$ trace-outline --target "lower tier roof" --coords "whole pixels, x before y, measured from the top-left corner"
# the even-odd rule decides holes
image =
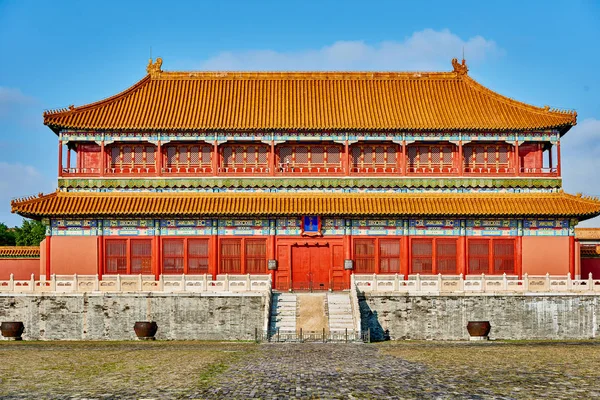
[[[561,192],[553,193],[435,193],[404,194],[360,193],[204,193],[75,193],[58,192],[11,201],[12,212],[29,218],[60,217],[165,217],[169,216],[186,217],[211,216],[218,217],[238,216],[242,217],[319,215],[324,216],[374,216],[471,217],[575,217],[581,220],[600,215],[600,200],[593,198],[569,195]]]

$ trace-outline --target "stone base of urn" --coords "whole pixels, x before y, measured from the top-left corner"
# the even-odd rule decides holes
[[[138,339],[141,340],[155,340],[155,335],[157,331],[158,327],[156,322],[152,321],[139,321],[134,324],[134,330]]]
[[[470,341],[482,341],[489,340],[489,333],[491,329],[491,325],[490,325],[489,321],[469,321],[467,327],[470,337]]]
[[[24,326],[22,322],[16,321],[10,321],[8,322],[2,322],[0,325],[0,331],[3,337],[7,338],[9,340],[22,340],[22,334],[24,331]]]

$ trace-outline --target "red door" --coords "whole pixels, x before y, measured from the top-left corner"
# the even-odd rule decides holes
[[[326,290],[330,288],[330,280],[329,276],[331,255],[329,245],[320,246],[312,245],[308,246],[292,246],[292,288],[295,290]]]

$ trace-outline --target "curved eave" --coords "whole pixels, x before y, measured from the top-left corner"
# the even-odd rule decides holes
[[[556,217],[586,219],[600,215],[600,200],[573,196],[562,193],[540,194],[378,194],[338,194],[334,197],[328,194],[272,194],[266,193],[244,194],[239,193],[221,194],[168,194],[146,193],[131,194],[95,193],[69,193],[57,192],[42,197],[19,200],[11,203],[13,213],[32,218],[57,217],[165,217],[169,216],[190,217],[202,216],[217,217],[250,216],[254,217],[311,215],[360,217],[373,216],[420,217],[487,217],[491,218],[542,217]]]

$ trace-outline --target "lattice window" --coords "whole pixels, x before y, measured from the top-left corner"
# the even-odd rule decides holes
[[[385,240],[381,239],[379,242],[379,251],[380,273],[396,273],[400,272],[400,240]]]
[[[237,144],[233,145],[227,145],[223,147],[223,167],[241,169],[236,172],[266,172],[266,168],[268,167],[268,149],[266,145],[256,145]]]
[[[354,243],[355,273],[375,273],[375,239],[356,239]]]
[[[330,146],[326,148],[327,152],[327,164],[330,166],[341,166],[341,155],[340,150],[342,150],[338,147]]]
[[[191,146],[189,149],[189,164],[192,165],[197,165],[201,164],[200,153],[200,148],[197,146]]]
[[[375,164],[380,165],[382,165],[386,163],[385,150],[385,148],[381,146],[378,146],[374,148],[375,160],[374,159]]]
[[[233,149],[231,146],[227,146],[223,148],[223,165],[226,167],[230,167],[234,165]]]
[[[163,272],[166,274],[182,274],[184,271],[184,239],[163,239]]]
[[[143,164],[144,162],[143,155],[144,149],[141,147],[137,146],[133,148],[133,158],[134,164],[139,165]]]
[[[267,148],[265,146],[262,146],[258,147],[258,164],[265,165],[267,165],[268,161],[268,156],[269,152]]]
[[[363,155],[364,153],[363,160],[363,165],[366,166],[372,166],[373,164],[374,159],[373,155],[373,151],[372,147],[365,147],[367,146],[363,147]]]
[[[308,148],[304,146],[299,146],[295,148],[295,164],[303,164],[307,165],[308,163]]]
[[[110,158],[111,168],[121,168],[142,167],[154,167],[155,163],[155,149],[153,146],[143,145],[117,145],[119,144],[110,146]]]
[[[429,274],[433,273],[433,239],[412,239],[411,258],[411,273]]]
[[[201,274],[208,273],[209,263],[209,239],[188,239],[187,244],[187,273],[192,274]]]
[[[394,166],[396,165],[397,161],[397,147],[395,146],[388,146],[387,148],[386,146],[387,160],[387,165]]]
[[[176,147],[172,146],[168,146],[170,147],[167,147],[167,166],[173,166],[177,165],[177,151]]]
[[[320,147],[312,147],[311,150],[311,164],[316,165],[323,165],[324,163],[324,151],[323,147],[318,146]]]
[[[292,147],[288,146],[284,146],[279,149],[279,153],[280,161],[283,165],[287,165],[292,166],[293,162],[293,151]]]
[[[147,146],[145,147],[146,155],[146,164],[155,164],[155,148],[151,146]]]
[[[245,248],[246,273],[263,273],[267,272],[266,263],[266,239],[246,239]]]
[[[489,247],[490,239],[471,239],[469,241],[468,250],[469,254],[468,261],[468,274],[480,274],[485,273],[486,275],[489,271]]]
[[[249,146],[247,149],[247,156],[246,160],[247,164],[256,164],[257,160],[257,148],[254,146]]]
[[[351,149],[352,166],[354,169],[375,168],[396,168],[396,156],[397,146],[392,144],[385,144],[373,145],[364,144],[360,145],[354,145]],[[412,156],[416,158],[416,150]]]
[[[441,239],[437,238],[436,241],[436,273],[447,274],[457,274],[457,243],[456,239]]]
[[[206,166],[210,166],[211,165],[212,155],[212,150],[211,146],[202,146],[201,149],[201,157],[198,159],[200,160],[202,165]]]
[[[502,274],[504,273],[511,274],[515,273],[515,243],[514,239],[494,239],[493,244],[493,274]]]
[[[221,242],[221,250],[220,254],[221,264],[220,273],[241,273],[241,239],[222,239]]]
[[[111,165],[115,166],[120,165],[121,161],[120,158],[120,154],[121,148],[119,147],[115,147],[111,148]]]
[[[110,239],[105,242],[106,251],[105,252],[105,274],[127,274],[127,240],[122,240]]]
[[[233,161],[234,165],[240,166],[244,165],[244,152],[247,148],[248,147],[237,146],[233,148],[234,155],[233,157]]]
[[[125,146],[122,148],[123,158],[123,164],[131,164],[133,159],[132,156],[132,148],[129,146]]]
[[[363,163],[362,164],[361,157],[361,153],[362,151],[360,146],[353,146],[351,150],[352,164],[353,167],[356,168],[361,167]]]
[[[152,273],[152,239],[131,239],[130,243],[131,247],[131,274],[148,274]]]
[[[453,166],[453,146],[449,145],[444,145],[437,144],[433,145],[414,145],[408,147],[408,166],[411,168],[427,168],[442,169],[446,172],[445,168],[449,168]]]
[[[508,168],[511,163],[511,146],[507,144],[473,144],[465,146],[463,150],[465,166],[472,169],[483,168]]]

